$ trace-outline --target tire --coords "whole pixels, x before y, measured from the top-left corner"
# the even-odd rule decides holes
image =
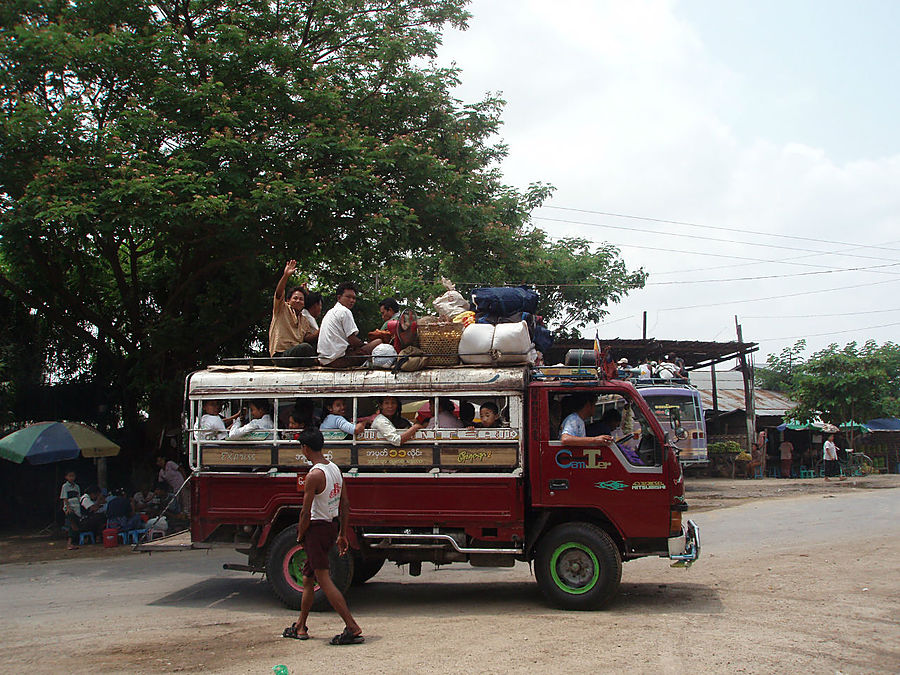
[[[602,608],[612,600],[618,590],[621,578],[622,566],[620,551],[609,535],[599,527],[588,523],[567,523],[553,528],[538,541],[535,562],[535,573],[540,589],[550,603],[562,609],[573,610],[593,610]]]
[[[376,575],[381,569],[386,561],[385,558],[379,558],[363,557],[359,552],[354,552],[354,568],[352,581],[352,585],[356,586],[361,585]]]
[[[302,570],[306,555],[301,544],[297,543],[296,538],[297,526],[293,525],[279,532],[271,542],[266,560],[266,576],[274,593],[286,607],[295,610],[300,610],[303,590]],[[331,579],[342,594],[348,590],[353,577],[353,555],[340,556],[335,545],[329,552],[329,567]],[[317,583],[313,611],[324,611],[330,606],[324,592]]]

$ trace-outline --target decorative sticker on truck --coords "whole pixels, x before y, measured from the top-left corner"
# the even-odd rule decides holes
[[[420,441],[437,440],[486,440],[509,441],[519,440],[519,429],[508,428],[464,429],[423,429],[416,432],[415,439]],[[357,440],[371,441],[381,440],[375,430],[369,429],[356,436]]]
[[[664,483],[660,481],[644,481],[642,482],[636,482],[632,483],[631,488],[634,490],[661,490],[665,489]]]
[[[611,462],[601,461],[601,449],[587,449],[583,450],[585,456],[581,457],[574,457],[572,451],[568,449],[563,449],[555,454],[555,461],[558,467],[565,469],[598,469],[603,470],[611,466]]]
[[[628,484],[621,481],[603,481],[595,483],[595,487],[602,489],[614,491],[621,491],[628,487]]]
[[[500,446],[476,447],[469,446],[465,447],[440,447],[440,466],[496,466],[511,467],[516,465],[518,461],[518,451],[516,446]]]
[[[615,481],[601,481],[594,484],[595,488],[614,491],[622,491],[628,488],[635,490],[661,490],[665,489],[664,483],[660,481],[640,481],[629,484],[617,480]]]
[[[391,465],[414,466],[432,465],[432,453],[430,449],[385,447],[379,448],[359,448],[359,465],[364,466]]]

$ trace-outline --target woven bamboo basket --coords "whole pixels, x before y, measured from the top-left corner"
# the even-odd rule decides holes
[[[463,324],[445,323],[437,323],[433,324],[420,325],[417,330],[420,348],[429,356],[429,366],[451,366],[459,364],[458,350],[459,344],[464,328]]]

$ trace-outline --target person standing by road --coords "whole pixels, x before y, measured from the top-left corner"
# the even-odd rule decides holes
[[[65,515],[65,521],[68,528],[70,540],[68,546],[68,550],[74,550],[78,548],[77,542],[79,541],[80,533],[81,510],[80,501],[82,495],[80,488],[76,482],[76,472],[70,470],[65,473],[66,482],[61,486],[60,497],[62,510]]]
[[[838,449],[834,442],[834,434],[829,434],[826,441],[823,446],[823,455],[825,478],[823,479],[827,482],[830,481],[830,478],[840,476],[839,481],[843,481],[847,478],[840,475],[839,462],[837,451]]]
[[[329,602],[345,623],[345,629],[330,640],[331,645],[350,645],[364,642],[361,629],[353,617],[343,596],[330,577],[328,555],[331,548],[336,542],[340,556],[348,555],[348,542],[346,537],[349,506],[347,494],[341,472],[337,465],[327,460],[322,452],[324,441],[323,435],[317,429],[303,430],[298,438],[304,455],[313,465],[307,474],[304,485],[304,498],[297,531],[297,541],[303,544],[307,558],[302,571],[303,579],[303,590],[300,615],[297,621],[283,631],[283,637],[304,640],[309,639],[307,620],[314,601],[314,591],[316,582],[322,588]]]
[[[785,437],[779,445],[779,449],[781,461],[781,478],[791,478],[793,444]]]

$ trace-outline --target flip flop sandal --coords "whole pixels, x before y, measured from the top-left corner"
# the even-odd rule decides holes
[[[308,628],[303,627],[306,632],[302,633],[298,633],[298,630],[296,624],[292,624],[292,625],[284,629],[282,636],[284,638],[290,638],[300,640],[309,640]]]
[[[365,638],[360,634],[353,635],[346,627],[342,633],[333,637],[328,644],[333,645],[345,645],[360,644],[365,642]]]

